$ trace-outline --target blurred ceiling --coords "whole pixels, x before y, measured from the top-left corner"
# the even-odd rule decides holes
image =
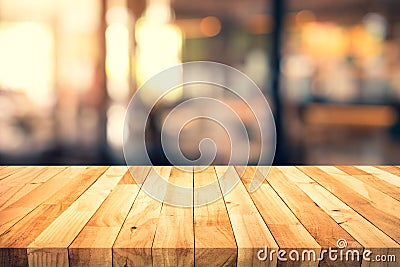
[[[313,11],[317,16],[318,20],[333,20],[343,23],[350,23],[359,22],[367,12],[378,12],[385,16],[388,20],[395,21],[399,21],[400,17],[398,13],[400,9],[400,1],[396,0],[382,0],[378,1],[372,0],[309,0],[305,1],[293,0],[287,0],[287,12],[296,12],[304,9]],[[272,0],[266,0],[197,0],[193,1],[181,0],[172,0],[172,5],[175,11],[177,18],[188,18],[209,16],[209,15],[232,20],[238,20],[245,19],[250,16],[265,13],[270,13]]]
[[[337,0],[333,1],[329,0],[287,0],[287,12],[296,12],[304,9],[313,11],[316,15],[318,20],[334,20],[340,23],[350,23],[359,22],[367,12],[377,12],[386,17],[389,21],[394,22],[400,21],[399,11],[400,9],[400,0]],[[178,19],[193,18],[199,18],[209,16],[215,16],[224,20],[241,23],[241,20],[247,20],[249,17],[265,13],[270,13],[272,0],[193,0],[189,1],[185,0],[171,0],[172,6]],[[63,10],[67,6],[75,6],[75,8],[83,10],[97,0],[74,1],[62,0],[55,1],[49,0],[0,0],[0,20],[12,20],[25,19],[46,20],[53,19],[48,15],[53,13],[57,10]],[[127,0],[130,6],[138,2],[143,2],[146,0]]]

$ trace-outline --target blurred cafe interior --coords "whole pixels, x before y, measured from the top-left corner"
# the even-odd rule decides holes
[[[400,1],[394,0],[307,0],[195,0],[191,1],[179,0],[0,0],[0,164],[5,165],[91,164],[96,165],[123,164],[122,141],[125,112],[130,99],[139,87],[153,75],[172,65],[195,60],[220,62],[236,68],[250,77],[261,89],[274,113],[277,135],[277,148],[274,164],[282,165],[297,164],[400,164]],[[148,129],[150,156],[155,165],[167,165],[158,137],[164,117],[180,100],[202,95],[223,99],[240,107],[239,100],[213,87],[197,86],[176,92],[152,111],[152,121]],[[225,164],[227,156],[224,134],[218,134],[218,126],[205,122],[192,122],[183,133],[180,143],[184,154],[191,158],[198,157],[197,139],[211,135],[211,139],[220,138],[215,164]],[[253,153],[257,153],[258,136],[250,139]],[[220,75],[230,83],[235,83],[235,77],[225,77],[223,72],[208,75]],[[244,122],[247,113],[241,112]]]

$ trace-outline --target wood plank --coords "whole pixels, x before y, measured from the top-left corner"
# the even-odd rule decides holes
[[[73,266],[112,266],[112,247],[126,217],[140,189],[140,185],[136,184],[129,171],[126,171],[123,177],[104,202],[85,226],[74,241],[69,247],[69,263]],[[144,181],[150,169],[148,168],[136,167],[142,170],[145,169],[148,171],[140,171],[137,175],[142,175],[145,177],[136,177]]]
[[[343,173],[341,178],[342,182],[338,179],[336,179],[336,175],[328,173],[321,169],[321,168],[309,166],[297,166],[301,171],[320,184],[353,209],[398,243],[400,242],[400,220],[395,213],[388,213],[382,210],[379,204],[379,199],[375,199],[372,201],[370,197],[366,198],[358,192],[357,188],[348,187],[347,179],[343,179]]]
[[[375,167],[385,171],[393,174],[399,177],[400,177],[400,166],[375,166]]]
[[[153,266],[194,266],[194,240],[193,217],[193,207],[177,207],[164,203],[162,207],[161,213],[159,218],[158,225],[154,239],[152,248]],[[176,167],[173,167],[169,178],[169,182],[179,186],[191,189],[191,193],[186,195],[181,195],[181,192],[177,191],[175,187],[171,186],[168,187],[166,193],[166,198],[170,201],[178,200],[184,203],[190,202],[193,206],[193,167],[188,171],[184,171]]]
[[[0,186],[1,192],[5,191],[4,190],[4,186],[14,186],[18,185],[23,184],[30,181],[45,171],[45,167],[33,166],[26,166],[22,167],[17,167],[19,168],[23,168],[9,175],[0,181]]]
[[[21,171],[26,167],[24,166],[5,166],[5,168],[2,168],[0,171],[0,181],[17,172]]]
[[[270,230],[280,249],[286,251],[286,255],[291,251],[295,250],[302,254],[304,250],[313,250],[317,258],[319,257],[321,249],[320,245],[315,240],[279,196],[268,183],[264,183],[255,191],[249,194],[257,208],[264,221]],[[263,175],[253,166],[247,167],[236,167],[242,175],[241,180],[245,186],[246,190],[249,192],[251,181],[254,175]],[[318,260],[314,261],[307,258],[304,262],[292,263],[296,266],[318,266]],[[285,262],[279,261],[278,266],[285,265]]]
[[[346,251],[350,249],[358,249],[361,255],[363,249],[361,245],[329,216],[308,196],[298,187],[293,183],[277,168],[271,168],[269,175],[265,179],[278,194],[304,226],[321,246],[321,247],[325,249],[337,247],[337,241],[340,239],[345,239],[347,243]],[[359,261],[341,261],[340,264],[344,266],[359,266]],[[330,264],[329,259],[325,258],[320,264]]]
[[[40,186],[53,177],[61,172],[66,169],[66,167],[56,166],[51,166],[49,167],[43,167],[44,171],[28,183],[15,186],[11,186],[13,190],[8,190],[7,192],[0,196],[0,210],[12,204],[35,189]]]
[[[143,184],[149,173],[152,168],[152,166],[130,166],[129,168],[129,172],[123,177],[123,181],[121,181],[122,183],[131,184]]]
[[[46,187],[42,186],[33,191],[36,193],[30,198],[22,199],[18,201],[18,205],[24,206],[31,201],[33,203],[39,203],[44,199],[45,201],[28,213],[22,213],[22,218],[15,223],[9,217],[14,218],[13,209],[10,209],[8,215],[4,218],[5,223],[0,226],[1,231],[0,236],[0,265],[8,265],[14,263],[18,266],[28,266],[27,250],[27,246],[65,210],[91,185],[98,179],[98,177],[108,168],[104,167],[93,167],[75,166],[67,169],[57,176],[62,179],[56,179],[53,183]],[[0,216],[1,220],[4,217]]]
[[[260,261],[257,257],[257,253],[261,250],[266,248],[277,250],[278,246],[273,237],[270,231],[266,225],[246,190],[233,166],[225,167],[219,166],[215,166],[215,168],[221,189],[222,192],[228,192],[230,183],[227,180],[233,181],[238,180],[239,182],[229,193],[225,194],[224,199],[238,248],[238,255],[237,266],[276,266],[277,259],[275,256],[272,261],[268,260],[266,262]]]
[[[57,190],[62,186],[69,182],[68,175],[71,175],[71,170],[72,169],[68,168],[53,177],[39,187],[36,188],[27,194],[8,206],[0,210],[0,229],[4,232],[9,228],[16,223],[33,210],[53,194]],[[79,173],[83,172],[83,167],[77,167],[79,168],[74,168],[74,172]]]
[[[30,266],[40,266],[48,263],[49,257],[51,262],[68,266],[68,252],[67,248],[73,241],[86,224],[110,193],[126,172],[127,168],[123,166],[112,166],[84,193],[66,210],[43,231],[32,243],[28,245],[28,261]]]
[[[400,256],[400,245],[376,227],[331,193],[326,189],[296,168],[294,167],[278,167],[288,179],[294,183],[304,192],[320,207],[365,248],[371,250],[374,255],[393,255]],[[367,265],[370,263],[364,261],[363,264]]]
[[[152,266],[152,259],[151,250],[158,223],[159,218],[162,206],[162,203],[146,194],[147,193],[142,190],[141,189],[115,241],[113,248],[113,266]],[[144,182],[143,186],[147,185],[147,183],[158,188],[160,195],[165,194],[166,188],[162,187],[159,182],[157,172],[165,179],[168,179],[171,171],[171,167],[152,167],[148,176]]]
[[[0,208],[11,198],[21,190],[27,184],[31,182],[36,178],[40,178],[41,175],[45,172],[47,168],[45,167],[30,166],[22,169],[22,170],[10,175],[2,180],[0,180]]]
[[[379,209],[384,212],[391,214],[395,214],[400,220],[400,202],[387,195],[373,187],[363,182],[332,166],[320,166],[319,168],[329,174],[334,178],[338,180],[348,187],[352,188],[352,189],[365,198],[369,200],[371,204]]]
[[[30,212],[42,202],[46,200],[49,197],[54,194],[55,190],[59,190],[59,187],[63,185],[62,182],[69,182],[69,179],[65,179],[66,173],[59,173],[61,174],[50,180],[49,184],[46,184],[34,190],[17,201],[10,206],[0,210],[0,234],[4,233],[7,229],[17,222]],[[85,167],[74,168],[74,173],[79,173],[83,171]],[[71,176],[71,170],[67,173]]]
[[[241,182],[222,198],[207,205],[197,206],[204,201],[211,200],[210,194],[200,194],[199,188],[216,181],[210,189],[215,193],[228,192],[228,177],[238,179],[238,173],[231,167],[209,167],[200,172],[191,167],[189,173],[170,167],[157,167],[151,171],[148,180],[141,176],[147,171],[142,167],[131,167],[131,172],[121,170],[118,177],[111,177],[112,182],[103,182],[107,167],[57,167],[59,172],[48,167],[17,167],[0,181],[7,189],[0,187],[5,201],[0,209],[0,266],[54,265],[87,266],[110,265],[123,266],[182,266],[239,265],[318,266],[318,262],[277,261],[275,252],[271,262],[259,261],[256,255],[266,247],[270,250],[277,249],[303,251],[311,249],[317,254],[331,242],[326,235],[343,237],[343,230],[349,248],[354,247],[361,251],[363,246],[375,254],[400,256],[400,206],[397,167],[390,166],[298,167],[273,167],[270,174],[257,191],[250,193],[249,187],[254,174],[261,179],[265,177],[259,168],[242,166],[234,168],[242,171]],[[196,207],[183,208],[172,206],[154,199],[139,188],[142,182],[156,189],[163,201],[181,200]],[[173,183],[195,189],[186,195],[171,185],[159,183],[155,171],[161,172],[163,177]],[[396,266],[396,263],[379,264],[362,261],[362,265]],[[320,265],[341,266],[345,263],[322,261]],[[336,238],[332,239],[330,247],[336,247]],[[9,188],[16,190],[14,196],[8,192]],[[0,166],[0,173],[10,167]],[[42,173],[35,172],[36,168],[41,168]]]
[[[379,178],[397,187],[398,188],[400,188],[400,177],[391,173],[376,167],[372,166],[356,166],[357,168],[362,170]]]
[[[208,200],[209,195],[203,194],[199,194],[196,189],[216,181],[217,177],[213,167],[209,167],[202,171],[198,171],[195,167],[194,174],[194,222],[195,244],[195,262],[196,266],[234,266],[237,262],[237,248],[234,235],[227,211],[218,183],[214,184],[215,186],[210,187],[210,195],[219,194],[221,198],[209,204],[201,206],[195,204],[202,203]]]
[[[358,168],[354,166],[337,166],[335,167],[345,172],[355,178],[356,178],[364,183],[369,185],[388,195],[397,200],[400,201],[400,187],[397,187],[390,183],[384,180],[379,178],[372,174]]]

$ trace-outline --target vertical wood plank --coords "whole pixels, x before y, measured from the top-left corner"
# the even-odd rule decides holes
[[[194,266],[194,242],[193,219],[193,207],[177,207],[164,203],[160,215],[156,232],[153,243],[152,250],[153,266]],[[191,194],[180,196],[170,185],[167,189],[165,198],[171,201],[176,200],[180,200],[184,203],[193,203],[193,167],[188,171],[184,171],[176,167],[173,167],[169,178],[169,182],[182,187],[191,188]]]
[[[214,194],[219,194],[221,198],[209,204],[201,206],[196,206],[196,203],[200,203],[209,198],[209,195],[199,194],[194,190],[194,222],[195,244],[195,266],[235,266],[237,262],[237,247],[232,228],[219,185],[216,182],[215,187],[209,189]],[[195,167],[194,178],[194,187],[195,189],[206,185],[216,181],[217,177],[213,167],[209,167],[202,171],[198,171]]]
[[[151,250],[159,219],[162,206],[162,202],[160,202],[147,195],[142,189],[140,191],[121,229],[113,246],[113,266],[152,266],[152,259]],[[159,185],[161,185],[157,179],[157,172],[165,179],[169,178],[171,170],[171,167],[153,167],[150,172],[143,185],[150,184],[158,189],[160,193],[165,195],[167,189]]]
[[[318,260],[321,251],[321,247],[315,239],[310,234],[279,196],[268,183],[264,183],[255,191],[249,194],[257,208],[264,221],[270,230],[280,249],[286,252],[286,255],[292,251],[297,251],[300,255],[307,250],[311,250],[315,255],[316,260],[305,258],[305,261],[295,261],[287,262],[279,261],[277,266],[318,266]],[[247,167],[235,167],[238,169],[238,173],[242,173],[241,180],[245,186],[246,190],[249,191],[251,180],[254,175],[265,176],[253,166]],[[268,259],[271,251],[270,249],[266,256],[264,251],[261,257],[267,256]],[[272,256],[276,255],[275,252]]]
[[[238,180],[239,182],[231,191],[224,196],[224,198],[238,248],[238,255],[237,266],[276,266],[276,257],[271,261],[262,262],[257,257],[257,253],[265,248],[277,250],[278,246],[273,237],[270,231],[263,220],[249,195],[246,190],[233,166],[225,167],[219,166],[215,166],[215,169],[220,182],[221,192],[227,192],[229,183],[225,183],[227,179],[234,180]]]
[[[326,249],[337,247],[337,241],[340,239],[345,239],[347,243],[346,251],[350,249],[358,249],[361,255],[363,247],[349,234],[342,228],[330,217],[308,196],[298,187],[287,178],[280,170],[276,168],[271,168],[269,175],[266,178],[267,181],[278,194],[304,226],[321,246],[321,247]],[[356,260],[354,261],[341,261],[340,264],[344,266],[358,266],[360,263]],[[330,264],[329,259],[325,259],[321,262],[324,264]]]

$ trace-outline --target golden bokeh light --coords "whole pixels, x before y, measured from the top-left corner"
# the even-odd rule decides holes
[[[201,31],[204,35],[208,37],[212,37],[218,35],[221,30],[221,23],[219,19],[213,16],[209,16],[204,18],[203,18],[200,23],[200,27]]]

